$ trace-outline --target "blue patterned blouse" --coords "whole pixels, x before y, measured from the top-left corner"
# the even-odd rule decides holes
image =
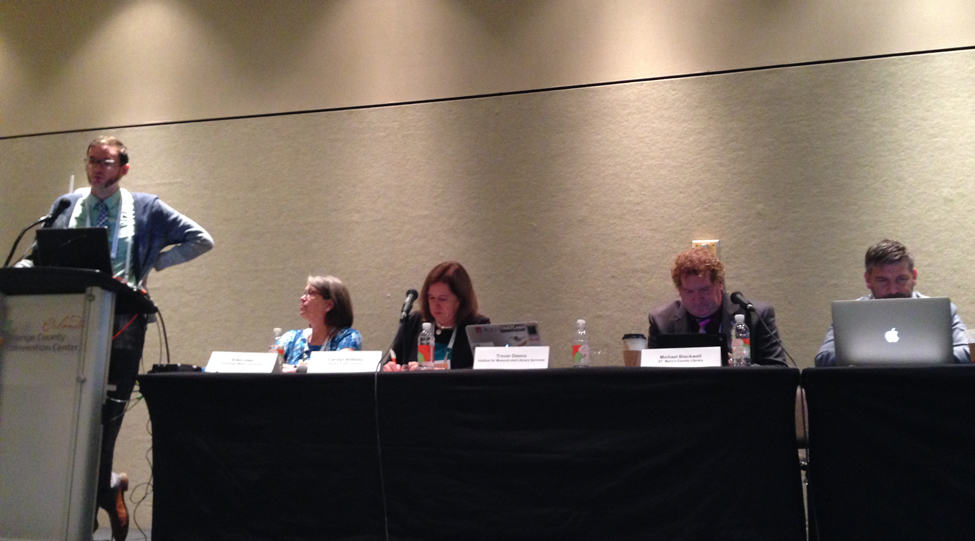
[[[284,363],[292,365],[296,365],[300,362],[308,360],[312,351],[335,351],[347,349],[361,350],[362,344],[361,334],[357,330],[350,328],[345,328],[340,330],[322,346],[309,346],[308,341],[311,335],[311,328],[290,330],[283,334],[277,341],[277,345],[284,347]]]

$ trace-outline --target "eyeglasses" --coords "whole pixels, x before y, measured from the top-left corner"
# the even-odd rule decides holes
[[[302,297],[318,297],[324,300],[330,300],[327,294],[323,294],[316,289],[312,288],[304,290]]]
[[[118,161],[113,159],[99,159],[91,157],[89,157],[82,159],[86,165],[97,166],[103,166],[109,168],[116,166],[118,163]]]

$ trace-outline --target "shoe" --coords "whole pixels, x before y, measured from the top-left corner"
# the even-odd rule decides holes
[[[128,477],[126,473],[120,473],[118,476],[118,482],[113,489],[114,495],[110,504],[106,510],[109,517],[113,541],[123,541],[126,539],[129,526],[129,518],[124,495],[128,488]]]

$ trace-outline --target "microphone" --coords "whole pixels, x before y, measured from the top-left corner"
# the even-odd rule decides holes
[[[399,320],[401,324],[407,317],[412,309],[414,303],[418,297],[418,292],[414,289],[409,289],[406,293]]]
[[[780,337],[777,332],[773,333],[769,326],[761,316],[757,318],[768,335],[777,341],[787,359],[792,363],[794,367],[798,369],[798,366],[796,362],[786,349]],[[754,305],[744,297],[740,291],[731,293],[730,298],[734,303],[738,304],[741,308],[747,312],[756,312]]]
[[[411,310],[414,303],[419,295],[417,290],[411,288],[406,293],[399,320],[398,332],[396,336],[381,358],[375,370],[377,374],[390,359],[394,355],[393,348],[396,342],[396,338],[402,330],[403,325]]]
[[[61,199],[55,209],[49,214],[41,217],[23,229],[17,237],[3,265],[4,268],[8,267],[19,243],[26,232],[36,226],[43,223],[43,227],[46,228],[66,209],[71,205],[70,201],[66,199]]]
[[[743,309],[747,312],[754,312],[755,308],[753,304],[744,297],[740,291],[736,291],[731,294],[730,298],[733,302],[737,304]]]
[[[42,218],[43,222],[43,228],[48,228],[59,216],[62,213],[70,206],[70,202],[66,199],[61,199],[58,205],[53,212],[49,215]]]

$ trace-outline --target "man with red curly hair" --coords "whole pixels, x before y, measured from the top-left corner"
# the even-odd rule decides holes
[[[746,312],[731,300],[724,287],[724,265],[708,248],[696,247],[677,255],[671,274],[680,298],[652,311],[649,316],[648,348],[658,347],[659,337],[663,334],[682,334],[697,333],[720,334],[730,339],[735,314]],[[785,354],[775,321],[774,309],[767,303],[753,301],[754,311],[745,315],[750,330],[752,364],[786,366]]]

